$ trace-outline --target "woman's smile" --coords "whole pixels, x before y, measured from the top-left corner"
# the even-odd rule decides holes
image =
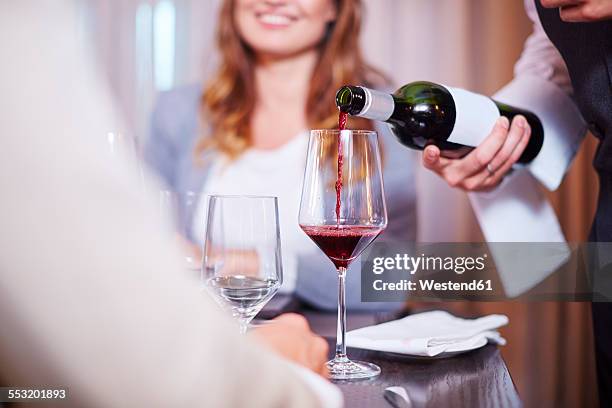
[[[289,27],[289,26],[300,19],[297,16],[285,13],[280,13],[276,11],[272,11],[268,12],[255,12],[255,16],[259,23],[266,28],[272,29],[285,28]]]

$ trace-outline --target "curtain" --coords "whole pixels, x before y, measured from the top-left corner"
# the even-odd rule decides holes
[[[491,94],[511,79],[513,66],[531,29],[520,0],[364,0],[366,11],[361,41],[368,60],[388,73],[397,85],[416,80],[429,80]],[[214,68],[217,60],[213,41],[219,0],[79,0],[82,17],[82,34],[90,40],[116,97],[128,128],[139,140],[146,138],[147,119],[157,92],[185,84],[202,83]],[[510,317],[510,325],[502,331],[509,341],[501,350],[518,389],[527,406],[549,407],[592,406],[596,394],[589,304],[584,303],[463,303],[426,305],[430,307],[445,307],[458,314],[471,316],[489,313],[504,313]],[[418,191],[419,241],[428,242],[481,241],[482,236],[465,194],[449,188],[439,178],[425,170],[419,170],[415,181]],[[585,142],[561,188],[549,194],[568,240],[577,241],[586,239],[592,218],[597,190],[591,162],[596,142],[591,138]]]
[[[158,92],[168,90],[179,86],[201,82],[214,67],[216,60],[213,39],[219,0],[76,0],[79,7],[81,26],[79,30],[85,41],[89,42],[115,96],[126,128],[117,130],[141,141],[147,136],[148,119]]]

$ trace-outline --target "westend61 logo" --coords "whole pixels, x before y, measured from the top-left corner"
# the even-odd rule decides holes
[[[393,257],[378,257],[372,258],[372,273],[379,275],[388,270],[406,271],[413,275],[419,271],[452,271],[460,275],[467,271],[482,271],[486,267],[485,262],[487,254],[478,257],[464,256],[449,257],[433,256],[426,256],[424,253],[419,256],[411,256],[407,254],[397,254]]]

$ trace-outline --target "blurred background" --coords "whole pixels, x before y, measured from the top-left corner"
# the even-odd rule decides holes
[[[525,39],[532,30],[521,0],[365,0],[365,26],[361,39],[368,61],[387,73],[397,85],[416,80],[431,80],[491,95],[512,78],[513,65],[519,56]],[[77,32],[92,43],[92,52],[108,80],[124,118],[126,128],[119,131],[132,135],[141,146],[146,137],[150,112],[158,93],[178,86],[203,83],[214,68],[217,60],[213,43],[219,0],[78,0],[80,14]],[[509,345],[501,348],[517,387],[527,406],[591,406],[596,397],[589,303],[518,303],[461,303],[436,305],[466,316],[490,313],[504,313],[510,317],[510,326],[503,331]],[[419,240],[424,242],[481,241],[482,236],[465,194],[447,187],[443,181],[421,169],[415,180],[406,179],[406,183],[417,183]],[[591,163],[595,148],[594,138],[588,137],[561,188],[549,194],[569,242],[586,240],[594,211],[597,186]]]

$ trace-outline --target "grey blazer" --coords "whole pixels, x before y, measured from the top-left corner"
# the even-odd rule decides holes
[[[199,123],[199,104],[201,93],[201,86],[188,86],[161,93],[152,114],[150,132],[144,150],[145,161],[161,178],[167,189],[179,193],[178,213],[177,218],[180,226],[192,225],[193,212],[186,210],[196,208],[194,204],[188,206],[186,200],[197,198],[199,194],[191,196],[181,193],[201,191],[207,176],[210,160],[204,160],[204,164],[196,163],[194,153],[195,143],[201,135]],[[377,240],[392,241],[414,241],[416,237],[416,207],[414,167],[415,159],[414,153],[398,143],[385,125],[378,126],[379,138],[384,153],[383,173],[389,222],[387,228]],[[296,287],[296,293],[298,297],[316,307],[333,310],[337,303],[337,278],[328,259],[321,253],[298,260],[298,275]],[[396,303],[368,303],[360,301],[360,263],[355,261],[348,270],[346,298],[348,310],[393,310],[400,306]]]

